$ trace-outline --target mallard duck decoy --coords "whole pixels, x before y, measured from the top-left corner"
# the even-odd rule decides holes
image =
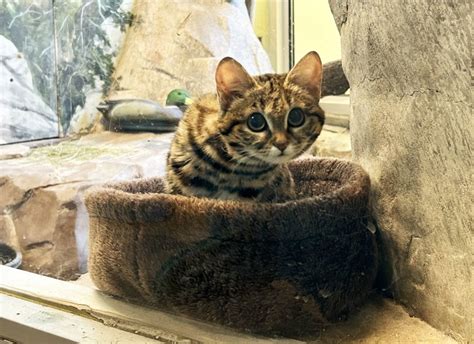
[[[159,103],[145,99],[132,99],[106,100],[100,103],[97,108],[109,122],[112,129],[120,131],[148,131],[159,132],[174,131],[183,115],[183,109],[192,102],[188,92],[184,90],[173,90],[168,95],[166,102],[167,106],[162,107]]]
[[[183,89],[173,89],[168,95],[166,101],[166,105],[169,106],[177,106],[184,112],[187,108],[193,101],[188,91]]]

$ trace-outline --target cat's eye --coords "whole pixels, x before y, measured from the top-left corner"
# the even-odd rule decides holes
[[[255,132],[259,132],[264,130],[266,128],[267,124],[265,118],[261,113],[255,112],[250,115],[247,121],[247,124],[250,129]]]
[[[288,124],[293,127],[298,127],[304,124],[305,120],[305,114],[303,110],[299,108],[294,108],[289,112],[288,117]]]

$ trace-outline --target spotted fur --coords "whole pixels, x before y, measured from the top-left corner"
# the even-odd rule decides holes
[[[324,122],[324,113],[319,104],[322,74],[322,67],[318,54],[310,51],[288,74],[268,74],[251,77],[238,62],[230,58],[223,59],[218,66],[216,73],[217,94],[204,96],[196,101],[187,111],[179,125],[168,156],[167,173],[168,192],[192,196],[226,199],[266,201],[282,201],[293,198],[294,184],[288,169],[286,163],[305,152],[314,142],[320,133]],[[267,126],[262,132],[255,132],[250,129],[248,123],[248,117],[257,112],[264,115]],[[300,127],[295,128],[288,125],[288,112],[295,108],[301,108],[305,115],[305,123]]]

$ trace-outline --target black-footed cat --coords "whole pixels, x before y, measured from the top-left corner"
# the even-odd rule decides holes
[[[322,76],[322,65],[317,52],[309,52],[286,74],[267,74],[251,77],[238,62],[229,57],[222,59],[217,67],[216,74],[217,94],[204,96],[193,103],[188,109],[180,123],[173,141],[167,163],[167,186],[170,193],[209,198],[276,202],[291,199],[294,195],[294,184],[286,163],[304,153],[314,142],[320,133],[324,122],[324,112],[319,105]]]

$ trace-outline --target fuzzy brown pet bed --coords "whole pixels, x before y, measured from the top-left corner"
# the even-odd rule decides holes
[[[284,203],[254,203],[203,199],[163,193],[163,182],[160,178],[113,184],[91,190],[85,199],[90,218],[90,245],[89,268],[93,281],[103,291],[139,303],[213,322],[259,333],[295,336],[315,331],[330,322],[344,317],[364,300],[371,289],[376,271],[376,249],[374,235],[367,229],[369,180],[367,175],[357,164],[329,158],[293,161],[289,166],[295,180],[298,199]]]

